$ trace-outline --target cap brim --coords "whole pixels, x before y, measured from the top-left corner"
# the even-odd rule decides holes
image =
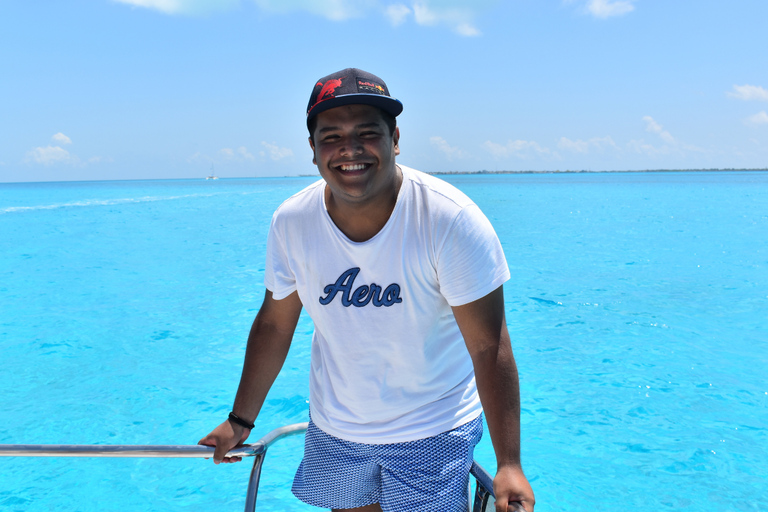
[[[392,97],[375,94],[370,94],[359,93],[337,96],[317,103],[307,114],[307,122],[320,113],[327,110],[341,106],[356,104],[361,104],[373,106],[379,108],[396,117],[402,112],[403,106],[400,101]]]

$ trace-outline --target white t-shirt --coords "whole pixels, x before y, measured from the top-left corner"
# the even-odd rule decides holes
[[[325,181],[318,181],[285,201],[274,214],[268,238],[265,284],[277,301],[296,291],[315,326],[311,352],[310,407],[312,419],[322,430],[344,440],[372,444],[403,442],[429,437],[450,430],[476,418],[482,411],[475,383],[472,361],[450,308],[481,299],[511,277],[499,240],[488,220],[468,197],[447,182],[401,165],[403,180],[392,214],[380,232],[365,242],[352,242],[336,226],[327,212],[324,195]]]

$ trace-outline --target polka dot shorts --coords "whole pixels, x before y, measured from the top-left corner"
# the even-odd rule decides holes
[[[376,445],[351,442],[336,438],[324,432],[310,421],[305,440],[305,453],[294,480],[292,491],[301,500],[313,506],[335,509],[357,508],[379,502],[384,512],[466,512],[468,508],[468,493],[469,471],[472,464],[474,448],[482,436],[482,417],[479,417],[455,429],[432,437],[408,442]]]

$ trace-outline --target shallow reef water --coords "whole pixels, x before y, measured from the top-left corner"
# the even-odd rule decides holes
[[[537,495],[537,511],[558,510],[768,510],[765,470],[768,465],[768,244],[768,172],[655,172],[645,173],[516,174],[443,176],[477,202],[494,225],[505,250],[513,278],[505,285],[506,316],[521,377],[523,465]],[[262,299],[265,243],[272,212],[283,200],[312,182],[315,178],[274,178],[11,184],[0,184],[0,365],[0,444],[193,444],[227,416],[238,383],[247,332]],[[200,459],[108,459],[2,458],[0,474],[0,509],[12,511],[179,510],[242,509],[250,462],[218,466]],[[302,315],[287,362],[266,402],[251,440],[280,425],[307,420],[310,319]],[[289,485],[302,453],[301,437],[280,441],[267,455],[257,510],[316,510],[293,499]],[[487,432],[476,451],[476,459],[492,472],[496,462]]]

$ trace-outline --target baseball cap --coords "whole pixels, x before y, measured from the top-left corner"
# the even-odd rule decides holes
[[[403,111],[403,104],[398,100],[391,97],[384,81],[380,78],[372,74],[356,68],[348,68],[319,79],[313,89],[307,108],[307,123],[319,113],[335,107],[353,104],[363,104],[377,107],[396,117]]]

